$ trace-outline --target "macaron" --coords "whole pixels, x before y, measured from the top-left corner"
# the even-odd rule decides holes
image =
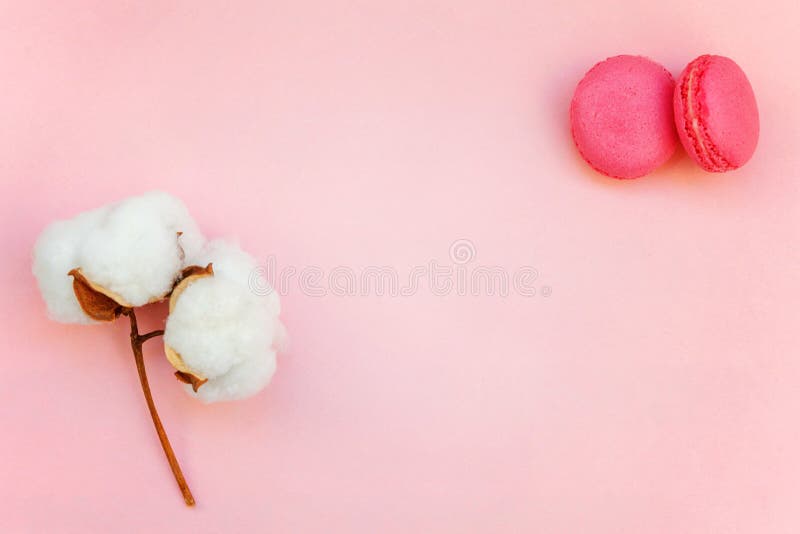
[[[680,140],[692,159],[709,172],[725,172],[741,167],[752,157],[757,145],[759,134],[759,117],[755,97],[750,83],[742,69],[731,58],[715,55],[703,55],[690,62],[679,78],[674,94],[674,117]]]
[[[644,176],[665,163],[674,153],[678,144],[673,111],[674,78],[667,69],[646,57],[621,54],[599,63],[590,69],[576,87],[570,109],[570,119],[573,139],[583,159],[596,170],[610,177],[628,179]]]

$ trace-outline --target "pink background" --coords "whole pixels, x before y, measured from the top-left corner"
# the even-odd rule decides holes
[[[800,64],[797,2],[692,1],[510,2],[482,1],[96,2],[2,2],[0,8],[0,204],[4,256],[0,270],[0,322],[5,346],[0,363],[0,532],[388,532],[797,533],[800,529],[800,361],[797,350],[800,240]],[[391,265],[403,273],[434,258],[444,264],[452,241],[466,237],[477,246],[477,264],[536,267],[552,296],[437,296],[423,289],[410,297],[311,297],[293,287],[282,301],[292,343],[269,390],[249,401],[205,407],[182,394],[156,341],[145,350],[156,401],[196,497],[197,509],[185,509],[151,427],[127,343],[127,324],[82,328],[48,322],[30,270],[30,247],[47,221],[155,187],[182,196],[208,235],[235,234],[258,259],[274,254],[280,266]],[[569,137],[566,113],[574,84],[595,61],[620,53],[649,54],[677,74],[688,61],[705,52],[728,54],[748,72],[759,101],[763,131],[756,156],[744,169],[725,175],[705,175],[681,153],[654,175],[632,183],[598,177],[579,159]],[[164,309],[146,312],[145,326],[157,327]]]

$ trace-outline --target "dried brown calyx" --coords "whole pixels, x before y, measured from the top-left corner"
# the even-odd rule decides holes
[[[176,371],[174,374],[179,381],[185,384],[191,385],[193,391],[197,392],[200,386],[201,386],[209,380],[206,378],[200,378],[188,372]]]
[[[204,384],[209,380],[207,378],[191,370],[185,363],[180,354],[171,347],[165,343],[164,346],[165,354],[169,362],[176,370],[175,375],[178,380],[186,384],[189,384],[195,392]],[[181,276],[172,291],[169,302],[169,311],[172,312],[181,294],[193,283],[199,280],[214,275],[213,267],[210,262],[206,267],[194,266],[187,267],[182,271]]]
[[[73,277],[73,290],[78,301],[83,311],[91,318],[98,321],[112,321],[119,317],[124,309],[134,307],[118,294],[117,294],[92,282],[84,276],[80,268],[74,268],[67,274]]]
[[[82,272],[81,268],[74,268],[67,274],[73,277],[73,291],[83,311],[91,318],[98,321],[112,321],[120,316],[125,309],[131,309],[135,307],[122,296],[92,281]],[[148,304],[164,300],[169,293],[148,299]]]
[[[185,259],[185,252],[182,246],[181,247],[180,239],[183,234],[183,232],[179,231],[177,233],[177,243],[179,254],[179,258],[182,263]]]
[[[173,310],[179,296],[186,288],[194,282],[200,279],[214,274],[213,268],[213,264],[210,263],[205,267],[194,265],[184,268],[174,285],[170,295],[169,308],[170,313]]]

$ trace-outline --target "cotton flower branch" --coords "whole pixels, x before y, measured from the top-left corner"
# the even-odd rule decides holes
[[[139,335],[136,316],[132,307],[124,310],[121,314],[129,316],[131,328],[130,339],[139,378],[152,420],[171,469],[187,506],[194,506],[195,501],[186,481],[163,426],[154,403],[149,385],[143,358],[142,346],[145,341],[159,335],[163,335],[163,330],[158,330],[143,335]]]
[[[192,506],[195,502],[156,410],[145,369],[142,346],[148,340],[163,335],[165,356],[175,369],[175,376],[189,394],[206,403],[246,398],[266,387],[275,370],[277,348],[286,335],[279,318],[280,304],[274,292],[260,298],[249,291],[248,280],[256,261],[232,243],[217,240],[206,243],[181,201],[164,193],[154,192],[80,214],[72,219],[53,223],[43,231],[34,248],[33,271],[52,320],[68,323],[106,323],[125,315],[131,322],[130,341],[144,396],[162,447],[187,505]],[[134,308],[170,298],[169,314],[164,328],[140,335]]]

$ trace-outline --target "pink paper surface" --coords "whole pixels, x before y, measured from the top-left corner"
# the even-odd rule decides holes
[[[797,2],[481,1],[97,2],[6,2],[0,5],[0,204],[2,242],[0,321],[4,345],[0,366],[0,533],[171,532],[288,532],[797,533],[800,529],[800,360],[798,354],[800,279],[800,70]],[[30,271],[31,245],[50,220],[153,188],[181,196],[208,235],[233,235],[265,265],[271,257],[280,271],[362,273],[372,267],[392,267],[404,281],[418,266],[495,267],[511,275],[535,267],[535,296],[435,292],[424,284],[405,295],[313,293],[293,279],[281,301],[291,344],[268,391],[246,401],[205,407],[182,393],[156,340],[145,346],[151,385],[164,422],[199,505],[185,509],[150,422],[136,376],[124,323],[86,328],[49,322]],[[568,133],[568,106],[574,86],[592,63],[618,53],[648,54],[675,73],[702,52],[729,55],[747,71],[759,101],[762,129],[759,148],[748,166],[727,175],[706,175],[681,152],[656,174],[630,183],[597,176],[578,156]],[[157,306],[143,313],[144,328],[158,328],[166,310]]]

